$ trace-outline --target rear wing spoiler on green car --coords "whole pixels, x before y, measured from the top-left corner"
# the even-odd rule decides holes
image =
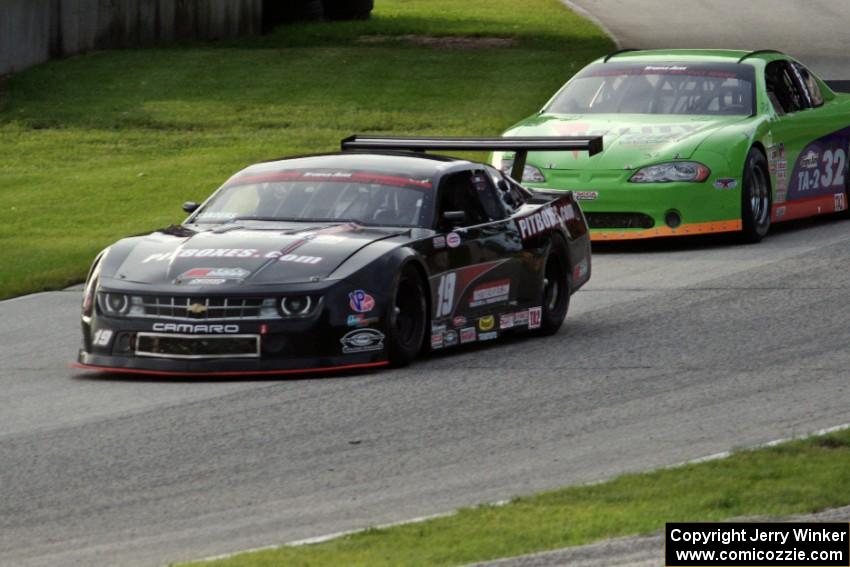
[[[341,141],[341,150],[397,150],[417,152],[423,152],[427,150],[474,151],[513,151],[515,155],[510,176],[521,182],[528,151],[587,151],[590,156],[600,153],[603,148],[603,136],[528,137],[512,137],[496,138],[474,137],[467,138],[457,137],[392,137],[353,135]]]

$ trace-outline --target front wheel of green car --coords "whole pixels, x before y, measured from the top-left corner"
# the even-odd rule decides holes
[[[748,243],[757,243],[765,237],[770,229],[771,221],[772,195],[766,158],[762,152],[754,148],[748,153],[743,176],[741,215],[742,224],[741,241]]]

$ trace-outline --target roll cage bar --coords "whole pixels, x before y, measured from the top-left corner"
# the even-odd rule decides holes
[[[750,57],[762,54],[766,54],[771,53],[775,54],[784,55],[782,52],[774,49],[762,49],[758,50],[750,51],[738,59],[737,63],[742,63],[746,59]]]
[[[617,55],[628,52],[642,51],[640,49],[630,48],[622,48],[608,54],[603,58],[603,63],[607,63],[609,60]]]

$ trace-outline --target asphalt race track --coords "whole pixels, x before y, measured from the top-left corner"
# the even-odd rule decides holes
[[[515,340],[424,359],[408,369],[300,380],[194,381],[122,379],[78,374],[67,367],[78,346],[79,291],[39,294],[0,303],[0,565],[159,565],[453,510],[457,507],[684,461],[849,422],[850,400],[850,221],[823,219],[780,226],[760,245],[741,246],[725,241],[700,240],[596,247],[591,286],[575,296],[567,324],[555,338]],[[794,36],[747,39],[747,45],[792,49],[799,42],[812,52],[830,37],[807,29],[802,21]],[[647,20],[644,30],[675,14],[633,10]],[[726,2],[677,2],[709,10]],[[739,16],[719,9],[713,25]],[[708,33],[705,21],[688,33]],[[771,3],[773,13],[791,2]],[[616,19],[604,21],[617,34]]]
[[[841,0],[757,0],[748,2],[739,0],[676,0],[669,2],[654,0],[565,0],[567,4],[588,14],[609,31],[623,48],[668,48],[777,49],[798,58],[823,79],[850,80],[848,55],[850,40],[847,30],[850,23],[845,3]]]

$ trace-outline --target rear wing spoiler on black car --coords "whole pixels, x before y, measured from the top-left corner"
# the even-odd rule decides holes
[[[418,152],[429,150],[475,151],[510,151],[515,153],[510,176],[521,182],[528,151],[587,151],[590,156],[602,152],[602,136],[531,137],[484,138],[480,137],[469,138],[451,137],[392,137],[353,135],[341,141],[341,150],[361,149],[370,150],[398,150]]]

